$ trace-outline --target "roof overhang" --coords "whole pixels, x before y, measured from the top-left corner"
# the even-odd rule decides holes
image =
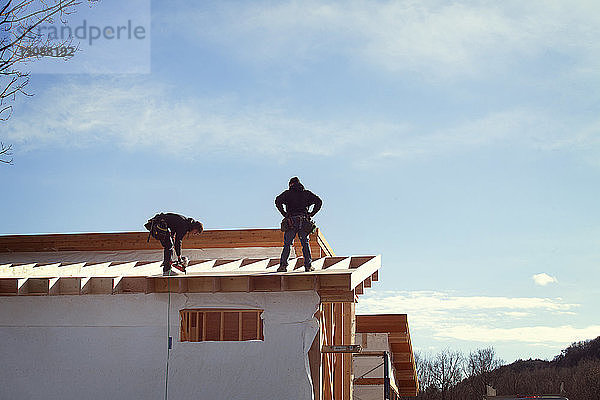
[[[32,263],[24,265],[13,265],[9,264],[0,266],[0,295],[63,295],[145,293],[177,292],[183,293],[248,292],[265,292],[315,290],[319,293],[322,302],[354,301],[371,282],[378,279],[378,270],[382,264],[380,256],[359,257],[325,257],[312,261],[316,271],[304,272],[303,259],[292,259],[287,272],[276,272],[280,261],[276,259],[202,260],[193,260],[187,270],[187,274],[166,277],[161,275],[162,269],[160,262],[96,263],[61,264],[57,263],[47,265]]]

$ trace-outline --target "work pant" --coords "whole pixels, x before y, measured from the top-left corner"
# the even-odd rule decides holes
[[[173,250],[173,240],[169,229],[167,223],[163,217],[163,214],[157,214],[144,225],[150,232],[151,236],[160,242],[164,249],[163,258],[163,272],[169,271],[171,267],[171,261]]]
[[[312,262],[309,244],[308,233],[303,228],[303,222],[306,223],[303,217],[291,217],[291,222],[288,228],[284,233],[284,244],[279,265],[284,267],[288,265],[288,259],[293,241],[297,235],[301,242],[305,268],[310,268]]]
[[[170,270],[171,266],[171,262],[173,250],[173,241],[169,233],[164,235],[157,235],[156,239],[160,241],[164,249],[163,258],[163,271],[165,272]]]

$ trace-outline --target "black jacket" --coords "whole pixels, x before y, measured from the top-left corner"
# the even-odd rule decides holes
[[[322,200],[316,195],[310,191],[305,189],[302,184],[295,184],[291,189],[286,190],[276,197],[275,202],[276,207],[284,217],[309,214],[308,208],[312,205],[315,205],[310,215],[315,215],[320,209],[322,205]],[[285,205],[285,211],[283,205]]]
[[[154,219],[164,219],[170,231],[172,236],[174,236],[174,245],[177,256],[181,256],[181,247],[182,241],[185,235],[192,230],[192,223],[194,220],[179,214],[173,213],[162,213],[155,216]],[[146,229],[150,229],[147,225]]]

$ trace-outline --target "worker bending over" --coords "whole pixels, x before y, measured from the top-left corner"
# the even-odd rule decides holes
[[[322,205],[322,200],[316,195],[310,191],[305,189],[300,182],[298,177],[292,177],[289,182],[289,188],[276,197],[275,204],[277,208],[284,218],[282,222],[282,229],[284,232],[284,244],[281,256],[278,272],[285,272],[287,268],[291,245],[296,235],[299,237],[302,247],[305,270],[310,271],[314,270],[311,265],[311,255],[308,240],[308,236],[316,228],[311,219],[320,209]],[[308,211],[311,205],[313,206],[312,211]]]
[[[198,234],[203,231],[203,227],[202,223],[191,218],[186,217],[179,214],[171,213],[161,213],[156,215],[152,218],[144,225],[149,232],[151,236],[160,241],[164,249],[163,270],[163,275],[171,275],[176,273],[171,272],[173,247],[175,247],[175,252],[178,258],[178,265],[184,264],[181,255],[181,246],[183,238],[187,233]]]

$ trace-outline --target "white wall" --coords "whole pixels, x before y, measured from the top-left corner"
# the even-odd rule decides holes
[[[0,297],[0,399],[165,399],[165,371],[167,355],[167,294],[124,294],[119,295],[45,296]],[[315,292],[171,294],[171,334],[173,341],[169,364],[168,399],[244,399],[312,399],[312,387],[309,376],[307,354],[318,329],[318,322],[312,317],[320,300]],[[179,343],[179,309],[196,307],[264,308],[264,341]]]

